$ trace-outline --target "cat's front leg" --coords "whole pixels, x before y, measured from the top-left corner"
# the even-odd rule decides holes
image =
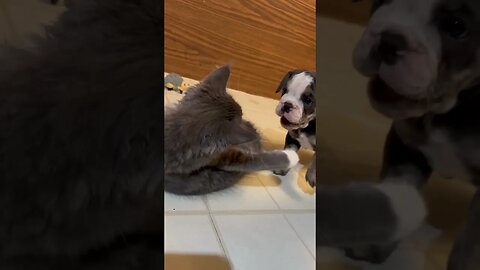
[[[290,133],[287,133],[285,140],[285,144],[284,149],[287,150],[292,150],[296,152],[298,152],[301,146],[300,143],[291,136]],[[289,170],[290,169],[285,169],[281,170],[273,170],[273,173],[277,175],[284,176],[288,174]]]
[[[249,153],[235,147],[231,147],[217,157],[212,165],[223,170],[239,172],[252,172],[266,170],[272,171],[279,170],[286,170],[290,169],[298,164],[299,160],[298,154],[293,150],[283,150],[265,151],[257,153]]]

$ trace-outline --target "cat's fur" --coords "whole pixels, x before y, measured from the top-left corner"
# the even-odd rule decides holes
[[[236,184],[245,173],[254,171],[287,169],[297,164],[299,158],[294,151],[262,151],[260,137],[253,125],[249,122],[242,119],[242,110],[238,103],[226,92],[226,88],[230,73],[230,66],[223,66],[210,74],[197,86],[186,92],[186,96],[181,100],[177,106],[167,111],[165,118],[165,191],[178,194],[199,195],[225,189]]]
[[[98,249],[107,249],[113,243],[125,244],[130,235],[143,233],[144,224],[153,224],[148,220],[157,218],[158,234],[163,233],[161,222],[163,199],[163,91],[161,85],[161,74],[163,67],[163,2],[159,0],[77,0],[68,2],[68,9],[48,31],[46,38],[38,38],[36,51],[30,52],[2,47],[0,60],[0,269],[111,269],[126,269],[131,266],[126,261],[138,264],[132,269],[147,269],[142,263],[154,262],[157,266],[161,265],[161,258],[144,259],[150,251],[141,247],[119,247],[124,256],[111,255],[124,261],[116,266],[100,257],[88,255]],[[143,259],[128,259],[138,254]],[[92,256],[99,263],[88,262]]]

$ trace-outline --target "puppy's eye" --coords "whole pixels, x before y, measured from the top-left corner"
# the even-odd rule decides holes
[[[285,88],[283,88],[282,91],[282,95],[287,93],[288,90]]]
[[[448,16],[444,18],[440,21],[440,29],[444,32],[450,37],[454,39],[462,39],[466,38],[469,34],[468,28],[462,18],[455,16],[451,15],[453,16]]]
[[[313,101],[311,97],[307,96],[303,96],[302,99],[303,102],[308,105],[312,103],[312,101]]]

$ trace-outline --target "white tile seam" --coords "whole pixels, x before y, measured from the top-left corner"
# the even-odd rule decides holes
[[[209,213],[207,210],[198,211],[192,210],[187,210],[183,211],[164,211],[164,215],[169,216],[186,215],[205,215]]]
[[[216,238],[218,243],[222,249],[225,256],[231,265],[231,261],[230,256],[226,247],[224,244],[224,241],[221,234],[219,229],[210,211],[210,206],[208,202],[207,196],[202,196],[203,203],[204,203],[206,207],[208,212],[208,216],[210,221],[210,223],[213,228],[216,235]]]
[[[294,232],[297,237],[302,243],[306,249],[307,251],[312,257],[315,261],[315,257],[310,250],[306,244],[302,239],[299,234],[295,229],[293,225],[291,224],[286,216],[287,212],[286,214],[283,210],[281,213],[281,214],[286,221],[287,223]],[[267,192],[271,198],[275,203],[280,210],[281,208],[280,206],[270,193],[262,181],[259,180],[262,185],[267,191]]]
[[[301,237],[299,233],[291,223],[287,217],[285,213],[282,214],[283,217],[289,225],[292,230],[293,230],[297,237],[302,243],[306,249],[307,251],[312,257],[315,261],[315,256],[312,252],[308,247],[308,246],[305,242]]]
[[[204,212],[198,211],[176,211],[174,212],[164,211],[164,214],[168,216],[187,215],[204,215],[209,213],[219,215],[258,215],[281,214],[315,214],[315,209],[282,209],[278,210],[227,210],[209,211],[211,212],[203,211]]]
[[[266,191],[270,198],[272,199],[279,210],[285,210],[281,208],[280,205],[274,198],[267,188],[263,182],[263,181],[260,180],[260,177],[259,179],[257,175],[258,180]]]
[[[274,211],[281,211],[283,210],[277,202],[270,193],[264,184],[260,179],[258,176],[259,175],[255,175],[257,179],[258,182],[260,183],[264,190],[268,195],[274,203],[276,205],[277,209]],[[265,209],[264,211],[266,211]]]
[[[275,200],[273,196],[270,192],[268,188],[265,186],[263,182],[259,180],[262,185],[265,189],[269,195],[275,203],[280,211],[278,212],[285,213],[290,213],[290,211],[311,211],[315,212],[315,209],[308,208],[302,209],[285,209],[281,208],[280,204]],[[283,179],[280,180],[283,181]]]

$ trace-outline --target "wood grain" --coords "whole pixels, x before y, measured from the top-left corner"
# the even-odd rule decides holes
[[[175,72],[194,79],[201,79],[218,65],[229,63],[233,64],[229,87],[253,94],[268,97],[279,98],[275,91],[281,79],[287,71],[297,68],[315,69],[315,0],[310,0],[165,0],[165,47],[164,51],[165,57],[164,67],[166,72]]]

